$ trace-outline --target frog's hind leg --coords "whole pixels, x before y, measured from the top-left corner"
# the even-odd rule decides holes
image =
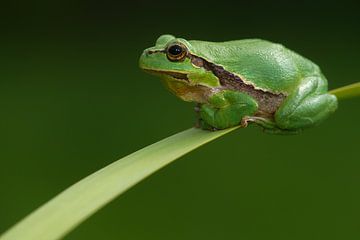
[[[335,96],[327,93],[327,85],[326,80],[324,80],[322,76],[315,76],[303,79],[302,83],[298,89],[287,97],[275,114],[275,121],[277,126],[282,129],[289,130],[297,130],[314,126],[318,124],[328,117],[331,113],[335,111],[337,107],[337,100]]]

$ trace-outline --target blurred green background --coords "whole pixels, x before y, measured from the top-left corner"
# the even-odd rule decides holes
[[[356,1],[299,1],[295,2],[205,1],[173,1],[161,2],[136,0],[127,1],[13,1],[1,6],[0,73],[0,232],[4,231],[19,220],[68,186],[109,163],[140,148],[192,126],[194,122],[193,105],[179,100],[166,91],[158,79],[138,70],[137,61],[143,49],[153,45],[159,34],[169,33],[189,39],[217,41],[258,37],[281,43],[316,62],[329,80],[330,89],[359,81],[360,58],[360,9]],[[175,239],[246,239],[250,240],[277,239],[360,239],[360,160],[359,147],[360,98],[341,102],[338,111],[325,123],[298,136],[276,136],[263,134],[259,128],[253,127],[237,131],[199,149],[158,172],[107,206],[67,236],[66,240],[95,239]]]

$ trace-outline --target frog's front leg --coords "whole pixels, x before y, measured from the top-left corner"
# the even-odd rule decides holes
[[[207,103],[201,105],[200,111],[200,115],[202,122],[203,120],[202,128],[207,129],[223,129],[239,125],[244,117],[253,115],[257,111],[258,105],[256,101],[250,96],[244,93],[228,90],[223,90],[210,96]]]
[[[291,130],[299,130],[316,125],[326,118],[337,109],[337,100],[335,96],[327,93],[327,82],[320,76],[314,76],[303,79],[302,83],[297,90],[290,94],[285,100],[275,114],[275,121],[277,126],[282,129]]]

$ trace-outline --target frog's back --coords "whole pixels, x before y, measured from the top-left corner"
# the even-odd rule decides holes
[[[290,92],[293,88],[297,86],[301,79],[307,75],[315,74],[320,72],[319,68],[309,60],[286,48],[282,45],[259,39],[236,40],[238,41],[218,42],[188,41],[191,45],[191,52],[200,57],[202,57],[210,62],[221,66],[228,71],[236,74],[246,82],[252,84],[257,88],[267,90],[274,92]]]

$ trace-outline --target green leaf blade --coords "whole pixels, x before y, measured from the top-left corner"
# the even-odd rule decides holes
[[[129,155],[105,167],[83,179],[67,189],[39,208],[6,232],[0,236],[0,240],[54,240],[59,239],[65,235],[89,217],[112,200],[151,174],[189,152],[221,136],[238,128],[237,127],[220,131],[211,132],[193,128],[184,131],[162,140]],[[356,83],[347,86],[329,91],[340,99],[345,99],[360,96],[360,83]]]
[[[184,131],[162,140],[129,155],[105,167],[83,179],[67,189],[45,204],[0,236],[0,240],[53,240],[60,239],[102,207],[134,185],[156,171],[189,152],[225,134],[234,130],[239,127],[237,127],[220,131],[211,132],[193,128]]]

